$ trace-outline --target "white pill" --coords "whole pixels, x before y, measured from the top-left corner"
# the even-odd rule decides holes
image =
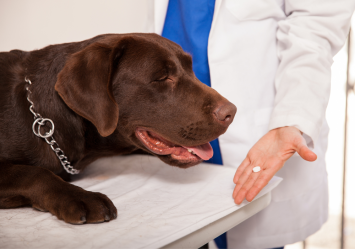
[[[261,170],[260,166],[257,166],[253,168],[253,172],[259,172]]]

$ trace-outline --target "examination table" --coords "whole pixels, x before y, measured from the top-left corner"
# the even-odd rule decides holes
[[[116,220],[99,224],[72,225],[64,222],[47,212],[41,212],[30,208],[0,209],[0,248],[41,248],[45,249],[50,248],[130,248],[134,249],[143,248],[197,248],[245,220],[264,208],[269,204],[271,197],[270,191],[280,183],[280,178],[274,177],[252,203],[245,201],[239,206],[234,203],[232,196],[234,187],[233,178],[236,169],[208,164],[203,164],[187,169],[181,169],[164,164],[158,158],[146,155],[131,155],[127,156],[104,158],[93,163],[81,174],[75,177],[73,183],[87,190],[105,194],[113,201],[118,211],[118,216]]]

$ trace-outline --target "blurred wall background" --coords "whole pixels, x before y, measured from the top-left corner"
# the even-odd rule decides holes
[[[13,49],[31,50],[41,48],[47,45],[68,42],[79,41],[93,37],[99,34],[112,33],[142,32],[147,11],[147,0],[63,0],[59,1],[49,0],[0,0],[0,51],[5,51]]]
[[[59,1],[49,0],[0,0],[0,51],[7,51],[13,49],[31,50],[38,49],[50,44],[60,43],[84,40],[103,33],[117,33],[140,32],[144,29],[147,8],[147,0],[102,0],[98,1],[90,0],[63,0]],[[355,248],[355,198],[353,192],[355,188],[355,132],[355,96],[353,90],[346,91],[347,87],[348,46],[345,44],[344,48],[335,56],[332,71],[332,90],[327,113],[327,119],[330,125],[329,146],[326,160],[329,177],[329,187],[330,191],[329,208],[330,215],[328,221],[320,231],[310,237],[304,242],[288,245],[286,249],[297,249],[301,248],[314,249],[332,249],[341,248],[342,226],[343,167],[345,162],[346,168],[345,214],[343,239],[345,249]],[[355,35],[353,35],[351,50],[349,78],[349,84],[353,85],[355,81]],[[346,97],[348,93],[348,101],[346,145],[347,149],[344,154],[345,137]],[[355,20],[352,25],[355,30]]]

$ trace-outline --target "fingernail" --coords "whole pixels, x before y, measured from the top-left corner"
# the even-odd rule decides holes
[[[106,214],[105,217],[105,221],[109,221],[110,219],[109,215]]]
[[[84,215],[82,218],[81,216],[81,221],[84,222],[86,222],[86,217]]]

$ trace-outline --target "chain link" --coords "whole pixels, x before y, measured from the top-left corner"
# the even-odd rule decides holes
[[[34,109],[34,103],[30,100],[30,96],[32,92],[30,91],[29,86],[33,84],[32,83],[26,76],[25,78],[25,82],[26,82],[30,85],[25,87],[28,93],[27,98],[28,102],[31,104],[29,108],[29,109],[34,116],[35,121],[33,123],[32,127],[33,133],[37,136],[42,138],[49,144],[51,148],[55,153],[63,167],[69,174],[76,174],[80,173],[80,171],[76,169],[73,168],[65,155],[63,150],[61,149],[56,141],[53,137],[55,126],[54,128],[54,124],[52,120],[47,118],[43,118],[40,114],[35,112]],[[41,132],[41,127],[49,123],[51,127],[51,128],[49,132],[45,132],[43,135]]]

